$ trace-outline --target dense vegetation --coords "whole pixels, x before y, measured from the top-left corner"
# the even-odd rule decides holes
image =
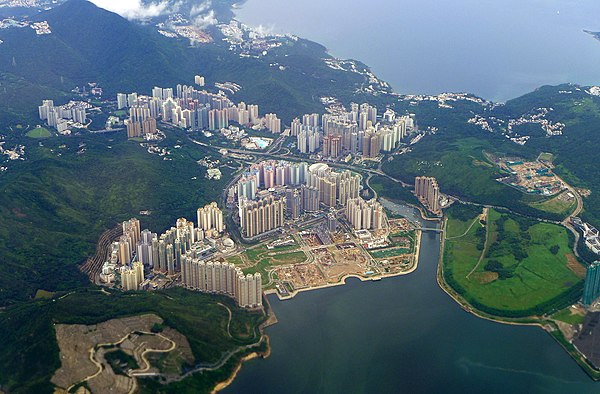
[[[72,87],[96,80],[105,90],[105,96],[112,98],[117,91],[147,93],[154,85],[190,84],[195,73],[205,75],[209,85],[217,81],[236,81],[243,89],[231,98],[260,104],[262,113],[277,112],[286,122],[303,113],[323,110],[319,97],[336,96],[344,102],[368,100],[381,108],[390,105],[400,113],[415,112],[421,128],[435,127],[438,131],[413,147],[411,152],[384,163],[385,172],[410,183],[420,174],[437,176],[444,192],[479,203],[505,207],[527,216],[560,220],[566,215],[546,200],[525,195],[496,181],[502,173],[485,157],[487,153],[535,158],[540,151],[554,152],[558,172],[571,184],[593,190],[586,202],[583,217],[600,227],[600,183],[595,156],[600,140],[600,100],[572,86],[547,87],[491,110],[500,119],[516,118],[542,107],[554,107],[549,118],[566,123],[565,136],[546,138],[535,125],[519,129],[533,136],[524,148],[466,122],[474,114],[485,114],[486,108],[471,102],[454,102],[454,108],[439,108],[436,102],[422,102],[416,107],[401,99],[392,103],[390,96],[367,97],[357,90],[366,81],[362,75],[327,68],[321,59],[329,56],[321,45],[301,39],[258,59],[242,58],[222,45],[217,31],[214,44],[189,47],[189,41],[164,38],[149,26],[138,26],[82,0],[72,0],[35,18],[49,21],[54,34],[39,37],[30,29],[2,30],[0,58],[0,126],[28,123],[30,131],[37,122],[37,105],[44,97],[66,102]],[[228,169],[222,182],[204,181],[204,170],[194,162],[208,154],[207,150],[188,145],[185,134],[172,130],[163,145],[172,149],[171,161],[147,153],[144,148],[116,134],[60,137],[36,141],[6,127],[1,130],[12,141],[25,141],[28,161],[14,164],[0,176],[0,306],[13,306],[0,313],[0,332],[5,333],[0,360],[1,388],[17,392],[50,392],[49,378],[60,363],[52,323],[93,323],[120,316],[154,311],[189,338],[196,360],[209,363],[233,346],[255,342],[261,317],[236,309],[232,329],[237,335],[232,341],[223,336],[224,309],[216,306],[214,298],[175,289],[165,293],[115,294],[108,295],[85,289],[61,299],[29,301],[38,290],[63,293],[90,286],[76,267],[90,255],[101,232],[146,209],[153,214],[141,218],[143,226],[160,232],[181,216],[192,218],[197,207],[216,198],[226,185]],[[545,313],[577,300],[583,283],[567,266],[570,234],[560,227],[492,211],[489,235],[475,217],[481,212],[470,206],[455,205],[449,212],[448,238],[444,263],[447,282],[473,306],[488,313],[505,316],[522,316]],[[219,371],[197,375],[166,388],[149,379],[141,383],[143,392],[203,392],[216,380],[228,376],[242,354],[236,355]],[[380,195],[416,203],[411,191],[385,177],[373,177],[372,186]],[[483,254],[482,262],[470,277],[466,276]]]
[[[384,170],[391,175],[399,178],[409,183],[414,183],[414,177],[424,175],[436,177],[443,192],[476,203],[505,207],[521,214],[553,220],[561,220],[565,217],[563,213],[558,213],[546,210],[544,205],[540,205],[546,198],[539,196],[527,195],[507,185],[500,183],[496,179],[507,175],[485,157],[487,152],[501,156],[528,153],[514,144],[507,143],[498,138],[482,135],[478,137],[471,136],[460,138],[448,133],[433,136],[427,136],[425,141],[415,145],[411,153],[399,156],[384,164]]]
[[[583,286],[582,275],[584,271],[570,250],[570,245],[573,241],[566,229],[557,225],[535,221],[525,217],[490,210],[486,222],[477,220],[481,212],[458,205],[449,209],[444,255],[443,259],[445,280],[450,286],[475,308],[494,315],[508,317],[520,317],[543,314],[570,305],[580,297]]]
[[[600,97],[589,95],[584,89],[574,85],[561,85],[559,86],[546,86],[520,98],[507,102],[506,107],[497,109],[504,116],[513,116],[530,112],[543,107],[554,109],[548,115],[549,119],[555,122],[561,122],[566,125],[562,136],[550,137],[534,137],[528,144],[534,149],[553,153],[556,170],[563,178],[574,186],[591,189],[592,194],[584,200],[585,209],[582,217],[600,228],[600,177],[598,177],[597,147],[600,143]]]
[[[0,330],[3,334],[3,348],[0,354],[0,381],[4,390],[17,393],[49,393],[53,391],[50,379],[60,363],[53,324],[94,324],[115,318],[147,313],[154,313],[163,318],[166,325],[175,328],[187,337],[197,363],[207,365],[219,361],[223,354],[240,346],[256,343],[260,337],[258,327],[264,319],[263,312],[250,312],[235,307],[234,301],[228,297],[209,295],[175,288],[162,292],[148,292],[132,293],[112,292],[108,295],[97,290],[79,291],[56,299],[26,303],[0,314]],[[235,364],[229,364],[217,374],[194,374],[184,382],[192,382],[197,380],[203,382],[202,392],[207,392],[221,376],[228,376]],[[233,313],[230,329],[233,339],[227,333],[228,311],[217,303],[227,305]]]
[[[98,82],[104,89],[105,96],[111,98],[119,91],[149,93],[153,86],[173,87],[177,84],[192,84],[194,75],[203,74],[209,86],[219,81],[232,81],[241,85],[243,89],[234,96],[234,100],[260,104],[262,113],[277,112],[287,123],[295,116],[324,109],[318,98],[325,96],[337,96],[345,100],[355,99],[359,101],[366,98],[356,91],[367,80],[363,75],[332,69],[321,60],[330,56],[322,45],[300,39],[259,58],[243,58],[229,48],[216,28],[209,31],[215,38],[214,43],[191,46],[188,39],[173,39],[161,36],[153,25],[139,25],[99,8],[85,0],[70,0],[55,8],[37,15],[34,20],[47,20],[52,29],[52,34],[37,37],[33,29],[3,29],[0,38],[4,41],[0,57],[0,86],[7,89],[0,89],[0,125],[8,125],[18,120],[36,124],[38,103],[44,98],[65,99],[65,92],[89,82]],[[286,70],[281,70],[271,64],[281,64]],[[220,8],[225,8],[227,4],[221,4]]]
[[[204,169],[194,162],[205,155],[207,151],[195,146],[185,145],[185,135],[165,141],[164,146],[172,146],[179,141],[184,147],[173,151],[172,160],[166,161],[156,155],[150,155],[138,144],[126,141],[124,136],[112,135],[82,136],[78,138],[57,138],[44,141],[42,146],[31,144],[28,153],[30,159],[12,166],[0,179],[0,306],[31,298],[38,289],[56,291],[86,285],[87,281],[76,267],[94,252],[96,240],[101,232],[132,216],[140,217],[143,226],[159,232],[172,225],[177,217],[193,218],[198,207],[216,198],[225,181],[204,181]],[[139,216],[140,210],[151,210],[151,216]]]

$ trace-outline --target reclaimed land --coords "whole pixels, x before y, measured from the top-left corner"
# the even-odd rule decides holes
[[[553,224],[540,222],[490,209],[480,221],[476,218],[483,213],[480,208],[457,205],[448,211],[447,230],[442,263],[445,281],[466,301],[475,308],[494,316],[514,318],[542,315],[562,308],[575,302],[581,294],[583,283],[582,277],[583,271],[580,263],[574,262],[569,232],[563,227]]]
[[[548,260],[545,267],[541,257],[535,258],[528,265],[525,260],[508,267],[508,271],[502,272],[503,268],[493,273],[499,276],[490,282],[490,272],[480,268],[481,262],[477,255],[485,250],[484,259],[488,251],[488,243],[498,241],[498,222],[503,215],[493,210],[484,219],[479,207],[458,205],[450,209],[445,222],[446,234],[440,245],[441,252],[437,275],[438,285],[465,310],[481,318],[511,325],[534,325],[543,329],[551,335],[592,379],[600,381],[600,373],[574,345],[566,337],[561,327],[561,323],[574,324],[581,321],[581,317],[572,314],[567,308],[580,298],[583,286],[583,271],[579,261],[575,267],[572,257],[559,258],[554,245],[559,245],[559,253],[567,249],[566,256],[572,251],[568,248],[573,242],[569,233],[562,227],[545,223],[531,224],[527,229],[528,233],[532,227],[539,226],[530,233],[536,234],[527,241],[547,246],[551,254],[555,257]],[[520,297],[521,303],[511,292],[514,288],[525,293],[532,292],[539,303],[536,305],[525,296]],[[458,268],[458,275],[454,269],[466,263],[459,262],[458,253],[462,253],[464,261],[469,261],[472,268],[467,271],[467,267]],[[516,275],[526,272],[521,279],[521,284],[512,283],[509,271]],[[484,223],[494,228],[484,234],[476,229]],[[479,280],[469,281],[466,277],[469,273],[476,278],[479,272]],[[488,284],[501,280],[508,281],[494,286]],[[461,238],[460,248],[452,243]],[[487,265],[487,269],[500,268],[495,265]],[[553,290],[541,289],[544,283]],[[513,223],[509,222],[508,227],[516,230]],[[463,229],[468,229],[461,235],[456,235]],[[470,281],[467,288],[460,285]],[[512,305],[513,309],[507,309],[504,305]],[[481,300],[487,300],[489,305],[483,304]],[[549,257],[542,251],[542,257]],[[513,215],[512,221],[518,223]],[[552,230],[546,226],[557,227]],[[539,235],[547,237],[540,240]],[[500,280],[500,274],[506,277]],[[536,272],[542,267],[542,272]]]

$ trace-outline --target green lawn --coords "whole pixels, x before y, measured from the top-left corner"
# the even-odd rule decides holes
[[[574,198],[569,201],[564,198],[568,192],[565,191],[557,196],[551,198],[545,201],[532,203],[529,205],[536,209],[558,214],[564,217],[568,216],[575,208],[578,202]]]
[[[452,221],[452,226],[448,226],[445,234],[447,239],[448,238],[458,237],[464,234],[473,222],[477,221],[477,217],[482,213],[481,208],[467,205],[455,205],[448,212],[448,216]],[[476,222],[472,227],[480,227]]]
[[[252,273],[261,272],[263,284],[268,283],[269,279],[268,272],[273,266],[303,263],[307,258],[306,254],[302,251],[289,252],[285,253],[277,253],[281,250],[289,250],[282,247],[282,249],[277,248],[270,250],[263,245],[254,248],[248,249],[245,253],[248,259],[253,265],[250,267],[242,269],[245,274]],[[290,245],[290,248],[297,248],[295,247]]]
[[[369,252],[373,258],[380,259],[393,257],[402,255],[408,253],[410,253],[410,249],[404,248],[388,248],[386,249],[374,251]]]
[[[567,256],[572,254],[569,244],[569,236],[566,229],[554,224],[540,223],[490,210],[488,224],[490,233],[486,252],[477,268],[472,272],[484,250],[485,232],[474,226],[464,237],[446,240],[444,255],[445,278],[450,285],[475,307],[489,313],[510,316],[522,316],[542,313],[559,305],[565,306],[575,301],[581,293],[582,281],[567,265]],[[452,210],[450,210],[448,225],[448,233],[458,233],[465,225],[465,221],[452,220]]]
[[[243,263],[243,261],[240,255],[237,255],[227,258],[227,262],[232,263],[236,265],[242,265]]]
[[[26,136],[32,138],[47,138],[52,136],[52,133],[47,129],[43,127],[40,127],[33,129],[26,133]]]
[[[274,265],[291,264],[298,264],[304,262],[306,259],[306,254],[302,251],[298,251],[294,252],[286,253],[274,255],[270,257],[272,262]]]
[[[272,267],[270,259],[266,258],[259,261],[254,265],[250,267],[243,269],[244,274],[249,274],[260,273],[261,275],[262,284],[264,285],[269,282],[268,270]]]
[[[573,314],[568,307],[552,315],[552,318],[572,325],[578,325],[584,323],[584,315],[578,314]]]
[[[554,158],[554,155],[551,153],[545,152],[541,152],[538,158],[541,161],[545,161],[552,162]]]

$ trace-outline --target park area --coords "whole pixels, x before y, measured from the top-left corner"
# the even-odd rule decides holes
[[[564,227],[523,217],[477,207],[458,205],[448,211],[443,262],[444,279],[458,293],[475,308],[494,315],[510,317],[518,317],[542,314],[572,304],[580,296],[585,270],[573,255],[568,231]]]
[[[39,139],[44,138],[48,138],[52,136],[51,132],[47,129],[43,127],[37,127],[27,132],[26,135],[27,137]]]
[[[266,245],[261,245],[249,248],[245,253],[231,257],[227,261],[241,267],[244,273],[248,273],[252,274],[257,272],[261,273],[264,286],[270,284],[269,273],[273,268],[284,265],[293,265],[302,263],[307,260],[307,256],[303,251],[299,250],[297,244],[276,247],[272,249],[268,249]]]

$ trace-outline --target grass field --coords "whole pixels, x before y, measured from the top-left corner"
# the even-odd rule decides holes
[[[530,204],[530,206],[536,209],[558,214],[564,217],[568,216],[577,206],[577,202],[575,198],[568,200],[566,196],[568,192],[566,191],[559,195],[542,202],[535,202]]]
[[[552,318],[572,325],[578,325],[584,323],[584,315],[570,312],[572,311],[568,308],[566,308],[552,315]]]
[[[34,299],[38,300],[41,299],[51,299],[54,295],[56,293],[46,291],[41,289],[38,289],[34,297]]]
[[[272,255],[270,258],[273,263],[277,265],[284,264],[298,264],[304,262],[306,259],[306,254],[302,251],[298,251],[294,252]]]
[[[486,234],[481,225],[475,225],[463,236],[446,240],[444,255],[444,271],[447,282],[468,301],[477,308],[494,314],[505,315],[527,315],[544,312],[564,302],[569,303],[581,289],[582,281],[576,272],[580,272],[580,266],[570,267],[569,264],[574,264],[572,252],[569,246],[570,240],[566,229],[557,225],[537,222],[491,210],[489,214],[487,243]],[[453,218],[453,209],[449,209],[448,235],[461,233],[478,214],[473,215],[470,219],[463,215],[458,219]]]
[[[551,153],[546,152],[542,152],[538,157],[538,160],[552,162],[554,158],[554,155]]]
[[[380,259],[384,258],[388,258],[398,256],[405,254],[410,253],[410,249],[404,248],[388,248],[383,250],[371,251],[369,252],[373,258]]]
[[[243,261],[241,257],[242,256],[237,255],[227,258],[227,262],[232,263],[236,265],[242,265],[243,263]]]
[[[252,265],[249,267],[243,269],[243,272],[252,274],[257,272],[261,273],[263,285],[267,284],[269,281],[269,271],[272,267],[280,265],[297,264],[304,262],[307,258],[306,254],[302,251],[287,252],[290,250],[296,249],[297,246],[292,245],[269,250],[264,244],[250,249],[245,252],[247,259]],[[235,264],[237,262],[229,260]]]
[[[47,129],[43,127],[38,127],[36,128],[31,130],[26,133],[26,136],[32,138],[47,138],[52,136],[51,132]]]

